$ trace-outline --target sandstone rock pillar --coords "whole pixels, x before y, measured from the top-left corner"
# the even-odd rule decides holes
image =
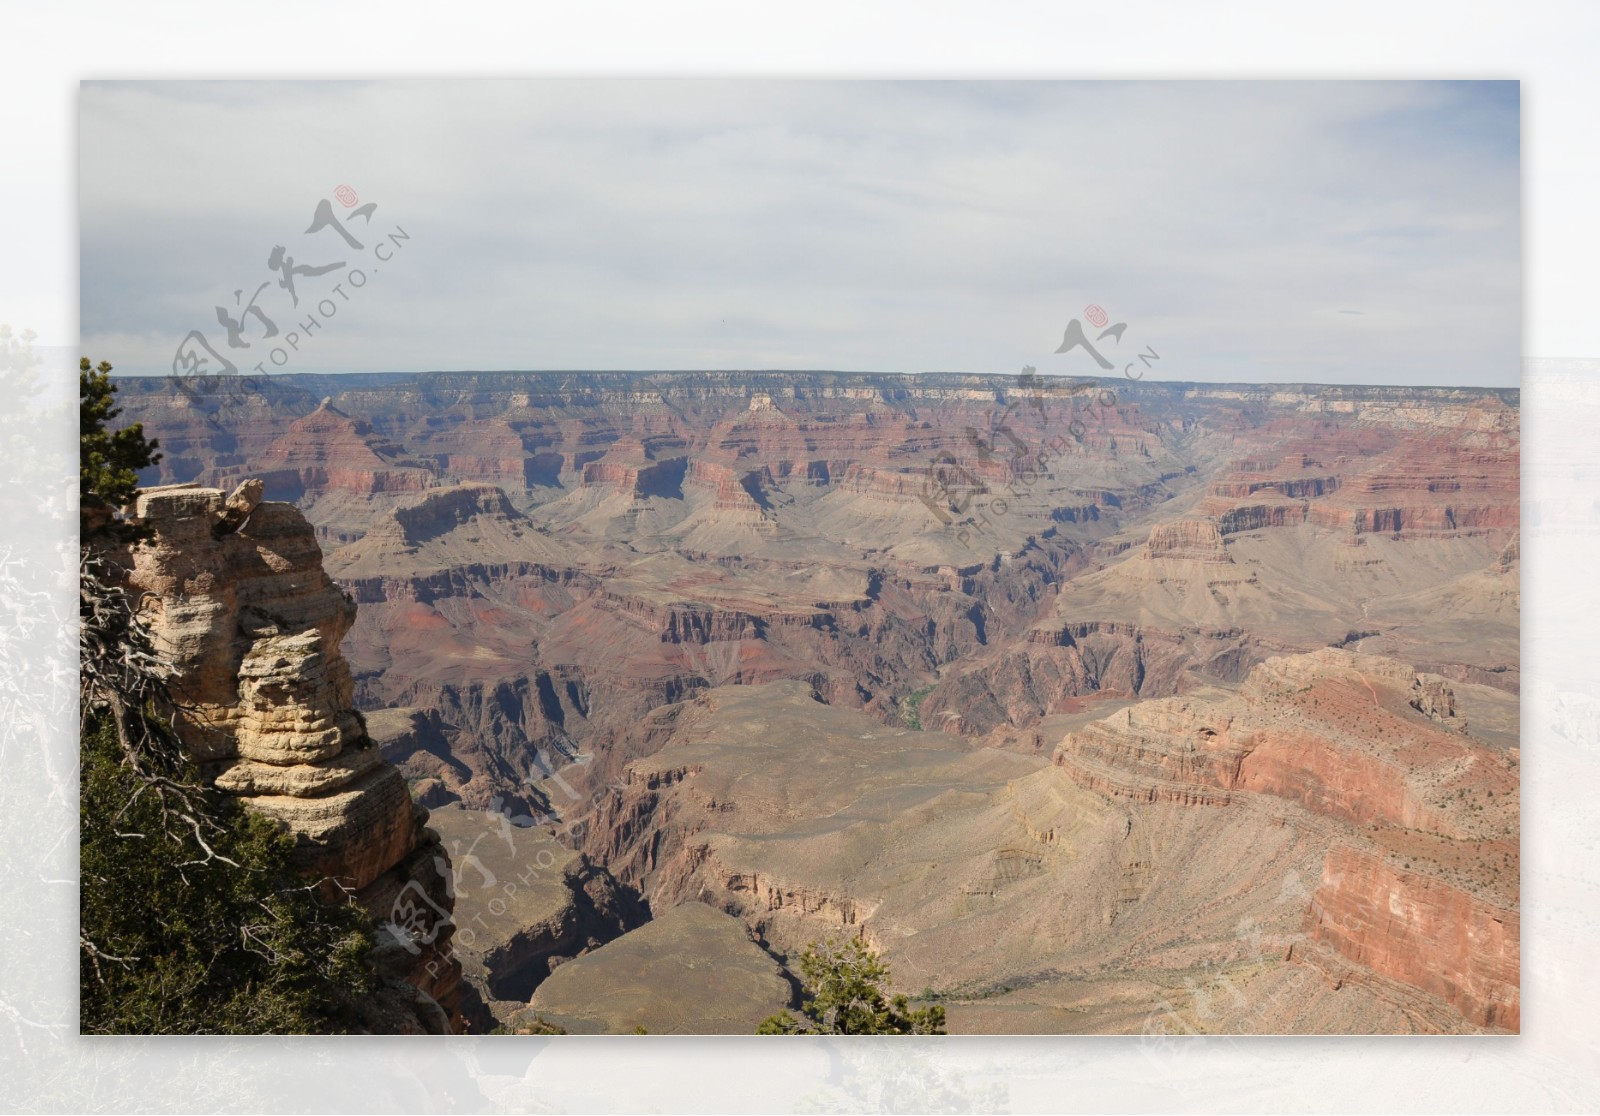
[[[132,511],[152,536],[133,548],[130,580],[158,646],[175,664],[176,730],[209,779],[253,810],[277,820],[294,836],[301,865],[320,879],[329,902],[351,897],[380,920],[378,967],[386,982],[378,1012],[390,1030],[437,1032],[462,1029],[460,966],[449,951],[453,897],[449,859],[397,769],[382,759],[354,705],[352,677],[339,647],[355,618],[356,606],[327,576],[312,527],[294,505],[261,501],[261,481],[246,481],[230,494],[190,484],[143,490]]]

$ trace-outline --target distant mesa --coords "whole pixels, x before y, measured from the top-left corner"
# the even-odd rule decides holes
[[[1143,555],[1148,559],[1166,558],[1231,563],[1233,558],[1229,554],[1222,535],[1214,521],[1198,519],[1184,519],[1160,524],[1151,529]]]

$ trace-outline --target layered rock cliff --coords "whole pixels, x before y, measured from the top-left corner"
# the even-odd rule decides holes
[[[1520,1028],[1520,913],[1490,902],[1424,873],[1405,870],[1381,858],[1340,845],[1330,852],[1306,922],[1312,938],[1366,969],[1441,997],[1477,1026],[1515,1031]]]
[[[1385,658],[1329,648],[1312,654],[1271,659],[1254,669],[1234,697],[1148,701],[1066,735],[1054,760],[1078,784],[1116,801],[1277,811],[1285,801],[1305,811],[1300,822],[1329,842],[1319,882],[1304,915],[1305,960],[1329,971],[1334,981],[1394,985],[1439,998],[1477,1028],[1516,1030],[1520,1024],[1520,925],[1517,863],[1518,759],[1515,751],[1498,751],[1473,738],[1446,681]]]
[[[1142,556],[1147,559],[1184,559],[1215,562],[1231,563],[1232,559],[1227,552],[1222,535],[1215,524],[1206,520],[1184,519],[1158,525],[1151,531]]]
[[[1395,1033],[1516,1029],[1520,1020],[1516,753],[1470,735],[1472,717],[1494,718],[1515,706],[1509,695],[1482,687],[1460,697],[1441,679],[1387,658],[1327,649],[1266,660],[1238,686],[1137,703],[1066,732],[1052,758],[979,746],[956,735],[879,727],[860,714],[825,705],[798,683],[723,687],[644,718],[655,744],[604,795],[584,848],[647,896],[658,917],[681,903],[706,903],[739,917],[764,945],[783,955],[826,935],[856,934],[884,952],[909,989],[946,988],[955,1029],[1130,1030],[1174,1010],[1191,1030]]]
[[[449,859],[434,833],[426,828],[427,811],[413,804],[403,775],[380,756],[353,701],[353,682],[339,645],[355,619],[355,605],[326,575],[311,526],[293,505],[261,501],[263,482],[251,479],[230,493],[189,485],[147,489],[139,495],[133,517],[151,536],[133,550],[130,580],[158,646],[175,665],[176,730],[217,787],[240,797],[246,807],[276,820],[297,840],[297,858],[328,902],[355,901],[382,923],[375,959],[383,982],[377,1007],[386,1028],[437,1033],[462,1029],[460,967],[449,954],[453,897]]]

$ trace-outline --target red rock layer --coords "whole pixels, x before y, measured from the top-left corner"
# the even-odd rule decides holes
[[[685,483],[714,492],[713,509],[718,512],[737,513],[745,517],[761,518],[763,510],[756,497],[771,481],[771,473],[764,467],[758,470],[741,472],[723,464],[698,458],[690,462]]]
[[[1129,782],[1207,790],[1255,792],[1294,801],[1316,814],[1347,824],[1393,826],[1466,837],[1458,823],[1423,800],[1421,772],[1482,769],[1489,790],[1514,791],[1514,781],[1499,775],[1485,748],[1453,730],[1453,698],[1440,680],[1423,677],[1389,660],[1328,648],[1315,654],[1271,659],[1254,669],[1237,697],[1223,702],[1175,698],[1142,703],[1068,735],[1057,748],[1056,763],[1077,772]]]
[[[1305,917],[1311,936],[1363,969],[1445,1000],[1477,1027],[1517,1030],[1520,1020],[1520,919],[1514,908],[1517,799],[1516,763],[1461,734],[1449,686],[1390,660],[1329,649],[1266,661],[1254,670],[1236,696],[1206,700],[1174,698],[1138,704],[1067,735],[1056,750],[1055,761],[1081,787],[1130,803],[1236,808],[1254,802],[1288,801],[1313,815],[1302,822],[1330,840],[1322,880]]]
[[[1239,459],[1209,484],[1200,512],[1219,518],[1223,534],[1308,522],[1351,533],[1436,533],[1515,529],[1519,524],[1519,457],[1514,412],[1488,407],[1481,416],[1418,413],[1393,426],[1329,425],[1324,433],[1291,437],[1287,443],[1303,442],[1306,448],[1273,460]],[[1459,421],[1472,433],[1449,433],[1429,427],[1430,420],[1441,427]]]
[[[1308,916],[1308,930],[1315,940],[1326,943],[1351,960],[1387,977],[1440,996],[1478,1026],[1515,1031],[1520,1030],[1520,914],[1494,905],[1437,879],[1397,868],[1377,857],[1341,845],[1330,852]]]

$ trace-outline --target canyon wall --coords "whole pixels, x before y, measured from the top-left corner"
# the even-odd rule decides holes
[[[655,746],[607,790],[584,847],[648,897],[656,913],[701,902],[735,915],[772,951],[789,956],[821,936],[856,935],[883,952],[909,992],[936,987],[954,1014],[996,1029],[1127,1030],[1176,1010],[1191,1030],[1429,1033],[1516,1030],[1520,1023],[1516,756],[1472,738],[1449,686],[1391,660],[1333,649],[1266,660],[1236,689],[1138,703],[1066,734],[1052,758],[979,747],[950,734],[880,729],[857,712],[829,707],[794,682],[719,688],[646,717]]]
[[[245,392],[184,393],[161,381],[129,381],[121,400],[168,451],[155,479],[229,486],[249,475],[298,504],[315,535],[279,506],[176,489],[157,500],[198,500],[218,525],[193,545],[262,569],[184,588],[200,690],[194,747],[213,750],[220,784],[304,826],[308,847],[345,844],[357,880],[420,840],[360,739],[377,734],[425,804],[523,810],[665,910],[698,901],[738,916],[763,944],[783,952],[837,929],[860,934],[931,983],[948,975],[984,1027],[1136,1028],[1126,1003],[1172,1000],[1216,966],[1253,987],[1223,1030],[1440,1030],[1515,1027],[1506,948],[1479,957],[1450,936],[1382,920],[1381,895],[1467,921],[1486,942],[1516,909],[1519,419],[1516,393],[1467,389],[1048,381],[1028,388],[1008,376],[810,373],[520,373],[268,378]],[[496,962],[524,974],[606,937],[616,919],[571,932],[563,915],[538,932],[511,928]],[[1266,961],[1239,963],[1238,924],[1262,918],[1281,939]],[[228,596],[255,577],[249,600],[310,592],[317,601],[261,617]],[[336,796],[375,780],[356,836]],[[1254,1010],[1282,994],[1299,1013]],[[1414,943],[1437,981],[1406,959]],[[1298,984],[1319,964],[1331,979]]]

